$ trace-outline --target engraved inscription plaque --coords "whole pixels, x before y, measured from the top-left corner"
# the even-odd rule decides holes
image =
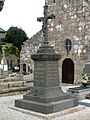
[[[57,86],[59,83],[58,79],[59,81],[58,68],[58,62],[56,61],[47,61],[46,67],[47,71],[46,70],[47,83],[51,83],[49,84],[47,85],[49,86]]]
[[[34,74],[34,85],[37,86],[41,86],[39,85],[44,86],[46,77],[45,78],[46,72],[45,65],[46,65],[44,61],[35,61],[34,67],[35,65]]]
[[[58,79],[59,81],[58,70],[58,62],[56,61],[35,61],[34,77],[34,85],[37,86],[42,86],[40,87],[44,86],[42,87],[49,86],[47,87],[53,86],[57,86],[59,83]]]

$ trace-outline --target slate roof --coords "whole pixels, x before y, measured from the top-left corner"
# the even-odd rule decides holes
[[[6,33],[6,31],[1,28],[0,29],[0,33]]]

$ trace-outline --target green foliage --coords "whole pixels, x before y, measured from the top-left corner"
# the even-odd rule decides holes
[[[7,43],[12,43],[14,47],[15,46],[18,47],[20,53],[21,49],[21,45],[24,44],[22,43],[28,39],[28,38],[26,34],[21,28],[15,27],[10,27],[7,31],[5,36],[5,40],[2,41],[5,41]],[[13,48],[12,47],[12,49],[13,49]]]
[[[6,49],[5,51],[6,57],[10,55],[8,54],[13,54],[17,56],[18,58],[19,56],[19,52],[18,48],[14,46],[11,44],[7,44],[5,45],[4,45]],[[2,56],[2,44],[0,47],[0,56]]]

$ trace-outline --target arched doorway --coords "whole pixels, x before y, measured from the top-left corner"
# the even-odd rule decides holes
[[[73,84],[74,82],[74,62],[69,58],[68,58],[64,60],[62,64],[62,83],[66,83]]]
[[[26,71],[26,64],[24,62],[23,67],[23,71],[27,72]]]

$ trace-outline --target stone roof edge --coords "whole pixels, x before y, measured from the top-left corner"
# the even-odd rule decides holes
[[[32,41],[37,35],[42,34],[42,30],[39,31],[30,38],[29,37],[29,41]]]

